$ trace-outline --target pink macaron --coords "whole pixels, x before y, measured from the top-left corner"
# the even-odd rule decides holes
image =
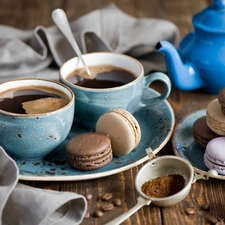
[[[217,174],[225,175],[225,148],[224,150],[225,142],[225,137],[217,137],[208,142],[204,155],[204,162],[207,168],[216,170],[219,173]]]

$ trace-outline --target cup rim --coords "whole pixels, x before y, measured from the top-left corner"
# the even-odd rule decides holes
[[[17,78],[19,79],[14,79],[6,81],[2,83],[0,83],[0,87],[3,85],[7,84],[5,83],[10,83],[24,81],[41,81],[49,83],[53,83],[60,86],[64,88],[69,92],[71,96],[70,100],[68,104],[64,106],[59,109],[49,112],[45,113],[27,114],[22,114],[9,112],[4,110],[0,109],[0,113],[6,115],[6,116],[21,117],[26,118],[41,117],[54,114],[61,110],[65,109],[69,107],[73,104],[74,104],[75,98],[75,96],[73,92],[70,88],[63,84],[57,81],[50,80],[46,79],[38,78]],[[35,85],[34,83],[34,86],[38,86],[40,85]],[[11,89],[6,89],[9,90]],[[21,86],[22,88],[22,85]]]
[[[135,83],[139,81],[144,75],[144,69],[141,63],[136,59],[132,57],[121,53],[107,52],[93,52],[95,53],[91,53],[83,54],[84,58],[87,55],[106,54],[122,56],[127,58],[133,61],[140,67],[141,71],[141,72],[138,77],[137,77],[132,81],[123,85],[115,87],[109,88],[94,88],[82,87],[67,81],[61,74],[62,74],[62,70],[66,65],[67,64],[75,59],[79,58],[78,57],[74,57],[68,60],[62,64],[59,70],[59,76],[61,80],[69,86],[80,90],[83,90],[91,92],[99,92],[112,91],[125,88],[133,85],[133,83]]]

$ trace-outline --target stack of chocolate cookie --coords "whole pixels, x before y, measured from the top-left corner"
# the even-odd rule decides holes
[[[208,126],[206,120],[206,116],[204,116],[199,118],[194,122],[193,127],[193,134],[194,140],[198,146],[199,146],[204,149],[206,148],[206,146],[210,140],[214,139],[215,138],[219,136],[211,130]]]
[[[211,170],[215,170],[218,174],[225,175],[225,153],[224,149],[225,143],[225,94],[225,88],[223,88],[219,93],[218,98],[210,102],[207,107],[207,112],[206,121],[209,128],[210,129],[219,136],[222,136],[213,139],[209,141],[206,147],[204,157],[204,162],[207,168]]]
[[[205,149],[209,141],[213,139],[221,136],[225,136],[225,88],[223,88],[219,93],[218,98],[215,99],[210,102],[207,107],[206,116],[197,119],[193,125],[193,134],[195,142],[200,146],[200,147]]]
[[[197,119],[193,125],[193,134],[195,142],[201,147],[205,150],[204,155],[204,161],[205,165],[208,169],[213,170],[213,174],[216,176],[218,175],[216,174],[225,175],[225,153],[224,149],[225,143],[225,86],[219,93],[218,98],[214,99],[208,104],[206,112],[206,116]]]

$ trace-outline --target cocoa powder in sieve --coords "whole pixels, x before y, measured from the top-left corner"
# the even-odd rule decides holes
[[[144,183],[141,187],[142,192],[146,194],[147,196],[157,198],[161,198],[170,196],[178,192],[184,188],[185,184],[185,180],[183,176],[179,174],[170,174],[170,175],[159,177],[148,181]]]

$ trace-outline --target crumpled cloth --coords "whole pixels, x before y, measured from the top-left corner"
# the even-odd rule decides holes
[[[167,40],[176,45],[179,38],[179,32],[177,26],[171,22],[163,19],[145,18],[135,18],[124,13],[114,4],[110,4],[109,6],[89,13],[70,23],[74,36],[82,53],[108,51],[126,54],[138,59],[143,65],[146,73],[153,71],[165,71],[165,65],[163,56],[159,53],[154,52],[154,48],[157,42],[161,40]],[[59,79],[58,71],[59,67],[66,61],[76,55],[72,48],[59,29],[55,26],[48,27],[38,26],[33,30],[27,30],[23,31],[12,27],[0,25],[0,82],[12,79],[24,77],[37,77],[49,79]]]
[[[73,225],[80,224],[84,217],[87,207],[86,199],[81,195],[70,192],[61,192],[36,188],[18,183],[18,178],[19,170],[15,162],[7,154],[0,146],[0,225]]]

